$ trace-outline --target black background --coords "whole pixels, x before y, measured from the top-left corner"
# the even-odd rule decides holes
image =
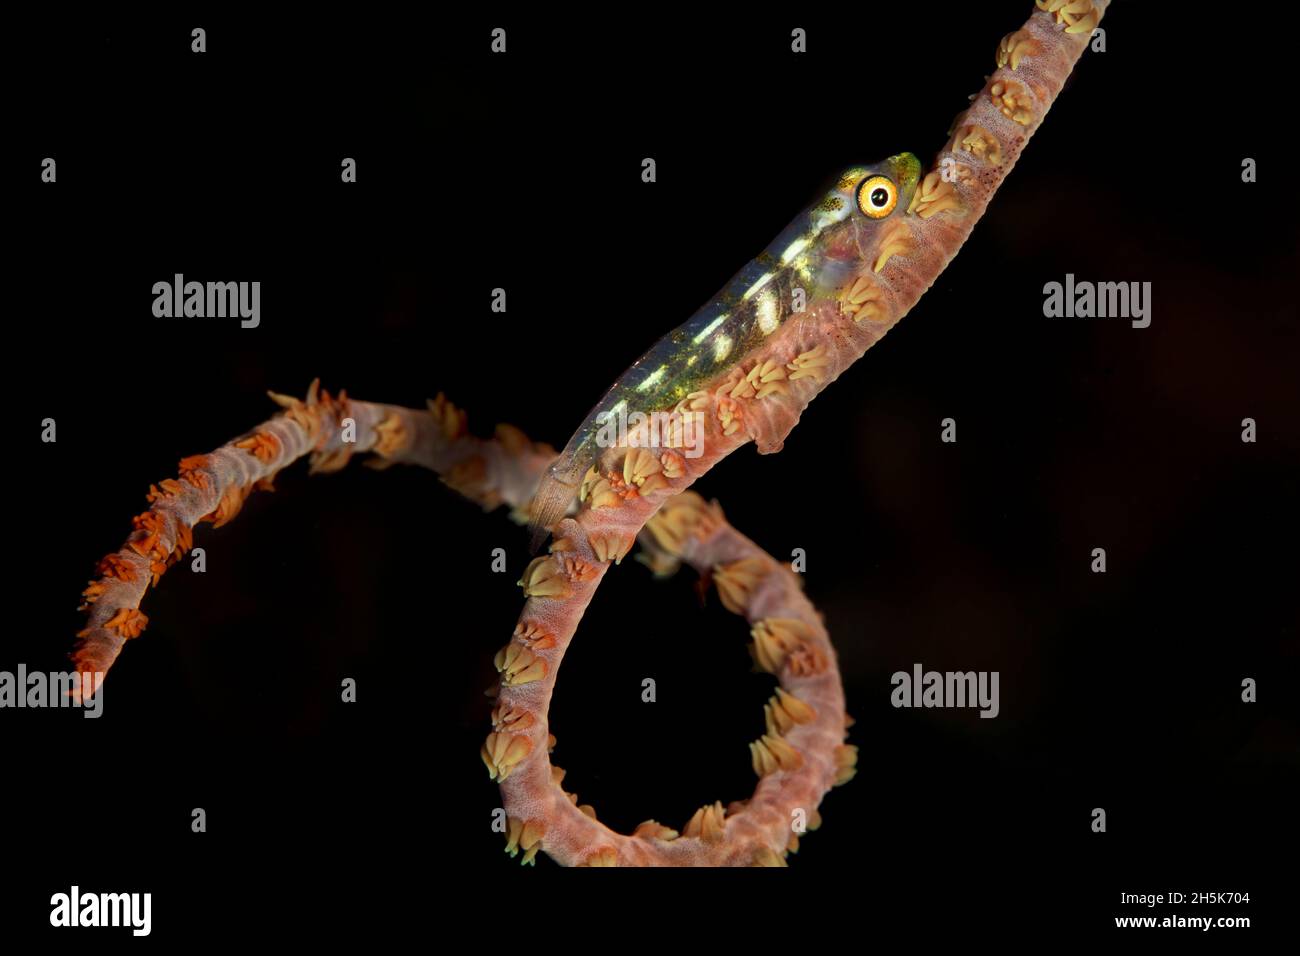
[[[1113,928],[1120,892],[1250,891],[1249,907],[1179,908],[1183,915],[1267,915],[1290,902],[1281,866],[1294,867],[1297,744],[1294,507],[1297,476],[1294,190],[1278,58],[1267,35],[1229,41],[1224,26],[1122,1],[1105,17],[1108,51],[1088,54],[963,251],[904,322],[813,405],[778,456],[742,450],[699,484],[738,527],[778,556],[807,550],[807,593],[824,613],[839,653],[860,756],[858,779],[827,796],[824,819],[774,886],[737,873],[694,883],[647,875],[569,885],[548,860],[520,872],[488,825],[499,798],[479,759],[495,653],[516,622],[526,534],[500,514],[485,516],[417,468],[307,478],[299,464],[224,529],[199,531],[208,573],[171,572],[144,603],[151,627],[118,659],[99,721],[71,711],[4,711],[6,931],[48,932],[49,895],[69,888],[152,891],[155,939],[240,938],[258,923],[283,934],[473,929],[541,888],[624,905],[643,892],[660,920],[707,894],[725,922],[773,893],[798,919],[842,919],[857,933],[965,912],[991,937],[1023,918],[1077,931]],[[301,393],[314,376],[359,398],[416,406],[443,389],[482,434],[504,420],[558,446],[628,363],[722,286],[840,167],[911,149],[927,162],[993,62],[996,41],[1028,16],[1028,0],[967,10],[860,11],[542,13],[226,22],[211,18],[30,24],[17,29],[6,194],[10,234],[7,319],[10,623],[0,668],[61,669],[81,622],[77,598],[98,557],[121,546],[149,484],[271,415],[264,390]],[[749,672],[745,629],[683,576],[663,584],[635,563],[609,575],[566,658],[550,717],[567,785],[621,831],[651,816],[679,828],[698,805],[753,790],[745,743],[758,735],[771,678]],[[912,666],[1001,672],[1001,716],[891,708],[889,675]],[[262,325],[153,318],[151,285],[178,272],[199,280],[261,280]],[[1153,322],[1044,319],[1042,286],[1070,272],[1083,279],[1153,283]],[[809,29],[809,54],[789,53],[791,27]],[[509,29],[506,57],[487,52],[495,25]],[[341,157],[357,158],[358,184],[339,183]],[[208,53],[189,53],[192,26],[207,27]],[[508,549],[510,574],[490,573],[492,548]],[[343,677],[359,680],[359,703],[338,702]],[[38,182],[42,157],[57,158],[58,184]],[[35,439],[44,417],[58,420],[57,445]],[[1240,703],[1241,678],[1258,680],[1260,702]],[[1242,157],[1259,161],[1259,183],[1240,182]],[[495,286],[509,290],[505,316],[487,308]],[[940,443],[940,419],[957,419],[958,443]],[[1107,574],[1089,572],[1092,548],[1107,548]],[[191,808],[206,808],[208,833],[190,833]],[[1108,833],[1090,832],[1091,808],[1107,809]],[[658,183],[640,182],[644,156],[657,159]],[[657,679],[658,702],[640,702],[642,678]],[[1246,416],[1258,420],[1258,443],[1239,441]],[[97,944],[127,931],[76,930]]]

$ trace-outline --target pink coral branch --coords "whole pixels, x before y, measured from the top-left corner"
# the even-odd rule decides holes
[[[789,845],[788,814],[801,807],[814,810],[833,779],[824,754],[851,754],[840,747],[844,731],[838,687],[796,682],[785,672],[796,667],[816,675],[818,651],[833,658],[814,614],[771,562],[738,536],[722,536],[731,551],[709,536],[682,544],[681,557],[719,563],[715,574],[725,604],[756,623],[756,648],[781,652],[775,668],[790,691],[804,694],[821,718],[808,728],[770,736],[754,754],[762,780],[750,804],[704,807],[675,839],[651,825],[626,838],[612,833],[575,808],[552,777],[546,717],[559,663],[612,560],[620,558],[657,511],[734,450],[752,439],[761,453],[777,452],[809,403],[905,315],[959,250],[1064,84],[1106,6],[1104,0],[1041,0],[1027,25],[1000,41],[996,69],[952,129],[950,142],[918,184],[904,216],[871,233],[841,296],[820,298],[804,313],[790,316],[739,362],[684,399],[670,412],[666,434],[686,428],[686,415],[704,414],[704,446],[699,458],[682,457],[672,440],[637,433],[603,452],[582,480],[578,513],[555,524],[551,555],[534,560],[520,581],[528,598],[511,643],[496,657],[502,685],[494,726],[483,747],[483,760],[501,788],[509,825],[508,850],[524,849],[526,862],[540,849],[563,864],[598,863],[603,865],[761,863],[781,858]],[[770,615],[782,615],[799,624],[774,631]],[[553,504],[554,483],[541,496],[541,514]]]
[[[550,557],[537,559],[523,577],[531,596],[510,644],[496,658],[503,680],[482,758],[501,785],[509,827],[507,851],[524,850],[527,863],[540,848],[564,865],[783,865],[786,851],[797,848],[800,832],[819,826],[818,806],[829,788],[852,778],[857,749],[843,744],[848,722],[835,654],[817,612],[803,595],[796,575],[728,525],[720,510],[689,491],[668,501],[648,525],[651,549],[712,575],[725,606],[750,621],[755,664],[778,677],[780,689],[765,708],[767,731],[749,746],[759,784],[750,799],[703,806],[679,832],[653,820],[644,822],[630,835],[617,834],[596,820],[595,812],[562,789],[563,772],[552,766],[547,753],[554,742],[545,719],[560,662],[585,603],[573,590],[588,598],[610,563],[622,556],[627,539],[609,532],[585,536],[579,520],[563,521]]]
[[[530,765],[549,808],[547,853],[564,863],[587,864],[784,863],[784,850],[796,847],[801,831],[819,826],[818,805],[827,789],[852,777],[856,750],[843,744],[847,721],[836,657],[819,616],[802,593],[796,576],[728,525],[719,507],[688,491],[669,500],[647,524],[642,538],[652,565],[662,570],[683,562],[712,577],[724,604],[751,622],[755,665],[778,676],[781,688],[765,708],[766,731],[749,746],[759,785],[750,800],[704,806],[679,833],[649,820],[631,836],[620,836],[596,821],[593,810],[562,790],[563,773],[544,757],[550,734],[538,737],[540,759]],[[217,527],[233,518],[252,489],[266,486],[281,468],[310,453],[314,471],[337,471],[357,452],[374,452],[381,467],[403,462],[431,468],[460,493],[486,507],[509,505],[520,519],[555,451],[509,426],[499,426],[492,440],[470,435],[465,414],[440,395],[423,411],[330,396],[313,385],[305,401],[274,395],[286,411],[211,454],[183,459],[180,477],[151,488],[149,509],[135,521],[137,530],[123,548],[100,563],[104,575],[86,590],[92,618],[74,655],[79,671],[104,674],[143,625],[129,633],[116,622],[144,619],[138,609],[147,587],[190,548],[194,524],[207,519]],[[525,618],[497,662],[507,678],[493,715],[495,736],[485,747],[485,758],[498,774],[508,754],[491,755],[494,738],[517,753],[522,730],[545,726],[519,707],[520,693],[549,698],[556,670],[539,663],[548,651],[557,668],[562,648],[539,623]],[[528,819],[510,816],[507,849],[531,859],[539,845]],[[627,553],[633,538],[591,537],[591,560],[618,561]],[[561,537],[552,548],[555,561],[578,562]],[[512,794],[528,784],[528,775],[519,773],[508,786]],[[537,562],[524,577],[535,578]],[[353,441],[344,440],[350,423]]]
[[[526,501],[537,475],[555,455],[550,447],[530,443],[517,430],[502,426],[495,441],[483,441],[467,434],[464,414],[439,395],[426,411],[352,400],[343,393],[333,398],[313,383],[305,401],[273,394],[285,411],[212,453],[182,459],[178,476],[150,487],[147,509],[133,520],[134,532],[121,549],[99,561],[97,578],[82,592],[90,617],[71,658],[93,695],[129,639],[139,636],[149,621],[140,607],[147,589],[188,552],[193,542],[193,529],[203,520],[219,527],[234,518],[249,494],[258,489],[268,489],[279,470],[309,454],[313,473],[340,470],[355,453],[373,452],[382,463],[410,462],[434,469],[454,487],[488,507],[504,501]]]

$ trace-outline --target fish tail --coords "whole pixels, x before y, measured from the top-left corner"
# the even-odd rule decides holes
[[[578,476],[561,468],[558,462],[543,477],[531,502],[529,526],[530,538],[530,551],[536,554],[554,526],[564,517],[578,493]]]

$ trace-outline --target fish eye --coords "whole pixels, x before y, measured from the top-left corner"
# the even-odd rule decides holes
[[[887,177],[880,174],[864,179],[857,189],[857,202],[862,213],[873,219],[880,219],[889,215],[894,209],[898,200],[897,186]]]

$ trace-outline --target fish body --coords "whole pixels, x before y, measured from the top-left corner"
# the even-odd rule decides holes
[[[903,214],[920,178],[921,165],[915,156],[904,152],[875,165],[850,167],[837,177],[833,186],[797,216],[759,255],[738,271],[725,287],[685,322],[661,338],[622,374],[596,405],[543,478],[533,502],[531,522],[534,551],[552,525],[570,509],[583,476],[603,452],[602,437],[609,435],[608,423],[633,415],[669,411],[697,390],[745,361],[765,340],[795,316],[810,310],[816,302],[837,296],[870,253],[872,235],[890,215]]]

